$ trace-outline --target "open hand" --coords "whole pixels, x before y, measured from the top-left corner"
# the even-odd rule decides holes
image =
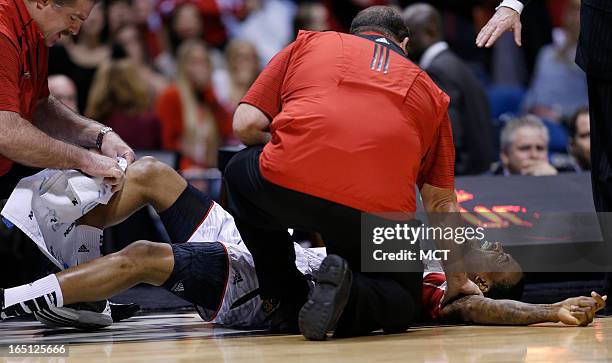
[[[517,45],[521,47],[521,32],[522,26],[520,20],[520,14],[516,11],[508,7],[502,6],[496,12],[486,25],[482,28],[477,37],[476,44],[479,47],[484,47],[488,48],[494,45],[497,40],[504,32],[513,30],[514,34],[514,38]]]

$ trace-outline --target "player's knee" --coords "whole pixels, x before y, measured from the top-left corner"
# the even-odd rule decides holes
[[[133,163],[127,170],[127,176],[129,180],[135,183],[143,185],[149,185],[159,180],[165,175],[172,172],[172,169],[167,165],[150,156],[146,156]]]
[[[132,243],[119,252],[122,259],[121,261],[120,268],[122,273],[126,273],[143,274],[147,269],[147,263],[150,258],[155,255],[157,244],[149,241],[140,240]]]

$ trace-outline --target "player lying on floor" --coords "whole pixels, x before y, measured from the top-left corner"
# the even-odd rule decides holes
[[[138,241],[118,252],[43,278],[32,283],[0,291],[0,317],[4,318],[78,302],[103,300],[142,282],[163,287],[194,304],[204,320],[237,327],[265,328],[274,317],[261,302],[252,258],[241,239],[232,217],[210,198],[187,184],[174,170],[151,158],[143,158],[128,168],[124,189],[107,205],[98,207],[80,222],[102,228],[118,223],[146,204],[151,204],[158,212],[174,244]],[[571,325],[587,325],[605,304],[605,298],[598,295],[569,299],[553,305],[537,305],[508,300],[493,300],[486,295],[502,297],[520,289],[522,274],[514,272],[483,272],[469,275],[486,296],[470,296],[440,307],[444,290],[444,273],[424,273],[424,316],[436,319],[487,324],[505,324],[524,325],[543,322],[561,322]],[[516,262],[497,245],[490,249],[473,250],[470,256],[481,261],[482,271],[517,271]],[[304,249],[295,244],[296,263],[302,273],[309,274],[315,270],[315,280],[323,278],[326,272],[325,262],[321,263],[325,255],[319,250]],[[489,269],[493,264],[498,264],[495,269]]]
[[[591,297],[573,297],[554,304],[529,304],[518,301],[522,296],[524,284],[523,275],[520,271],[520,267],[510,254],[505,253],[500,243],[495,243],[479,248],[471,247],[464,258],[468,259],[475,270],[483,272],[468,273],[468,278],[477,285],[483,294],[466,296],[442,306],[446,285],[446,278],[440,267],[434,270],[426,266],[423,279],[422,318],[426,321],[470,323],[475,324],[502,325],[527,325],[546,322],[561,322],[568,325],[585,326],[592,322],[595,313],[605,307],[606,296],[601,296],[595,292],[591,292]]]

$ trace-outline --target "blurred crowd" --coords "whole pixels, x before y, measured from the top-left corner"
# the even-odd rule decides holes
[[[239,101],[270,59],[294,39],[299,30],[323,31],[328,30],[347,31],[351,20],[359,10],[372,5],[396,5],[402,9],[411,31],[410,58],[424,69],[441,88],[451,96],[450,114],[457,152],[456,175],[495,174],[551,175],[565,171],[579,172],[590,169],[589,123],[586,76],[574,63],[579,27],[579,0],[553,0],[533,2],[523,13],[523,47],[517,49],[510,33],[492,49],[478,49],[474,43],[478,31],[490,17],[499,2],[495,0],[466,0],[430,1],[348,0],[297,1],[285,0],[106,0],[97,4],[77,36],[64,39],[50,50],[49,87],[52,94],[74,110],[110,126],[133,148],[141,150],[164,150],[181,154],[177,168],[189,176],[217,168],[217,150],[223,146],[236,146],[240,143],[232,134],[232,114]]]

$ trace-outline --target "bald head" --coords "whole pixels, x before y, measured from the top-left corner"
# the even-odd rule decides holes
[[[411,58],[419,58],[428,47],[437,42],[443,40],[443,34],[441,14],[431,5],[423,3],[416,3],[404,9],[402,16],[405,23],[410,30],[411,35],[410,44],[410,54]]]
[[[73,111],[78,112],[77,105],[77,94],[76,87],[74,83],[71,79],[64,75],[53,75],[48,78],[48,85],[50,94],[55,98],[61,102]]]

